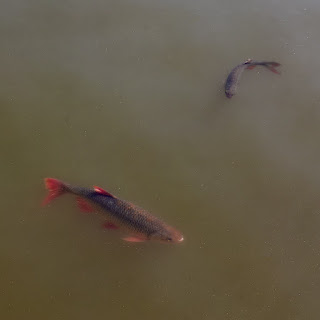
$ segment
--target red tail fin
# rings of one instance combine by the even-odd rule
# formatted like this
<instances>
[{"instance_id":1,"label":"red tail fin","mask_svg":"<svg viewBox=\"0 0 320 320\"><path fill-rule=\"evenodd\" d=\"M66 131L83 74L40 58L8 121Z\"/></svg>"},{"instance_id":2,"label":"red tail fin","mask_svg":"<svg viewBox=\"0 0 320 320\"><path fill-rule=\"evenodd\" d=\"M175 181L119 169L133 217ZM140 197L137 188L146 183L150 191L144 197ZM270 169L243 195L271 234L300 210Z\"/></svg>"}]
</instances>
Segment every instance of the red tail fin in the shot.
<instances>
[{"instance_id":1,"label":"red tail fin","mask_svg":"<svg viewBox=\"0 0 320 320\"><path fill-rule=\"evenodd\" d=\"M265 67L272 72L277 74L281 74L280 73L275 67L281 66L281 64L276 62L266 62L268 63L264 64Z\"/></svg>"},{"instance_id":2,"label":"red tail fin","mask_svg":"<svg viewBox=\"0 0 320 320\"><path fill-rule=\"evenodd\" d=\"M48 196L46 197L42 203L43 206L47 205L49 203L54 199L66 192L67 190L63 182L59 180L51 178L46 178L45 180L44 178L46 188L49 192Z\"/></svg>"},{"instance_id":3,"label":"red tail fin","mask_svg":"<svg viewBox=\"0 0 320 320\"><path fill-rule=\"evenodd\" d=\"M277 66L281 66L281 64L276 62L270 62L269 64L272 66L277 67Z\"/></svg>"},{"instance_id":4,"label":"red tail fin","mask_svg":"<svg viewBox=\"0 0 320 320\"><path fill-rule=\"evenodd\" d=\"M272 66L266 66L266 68L270 70L272 72L276 74L280 74L281 73Z\"/></svg>"}]
</instances>

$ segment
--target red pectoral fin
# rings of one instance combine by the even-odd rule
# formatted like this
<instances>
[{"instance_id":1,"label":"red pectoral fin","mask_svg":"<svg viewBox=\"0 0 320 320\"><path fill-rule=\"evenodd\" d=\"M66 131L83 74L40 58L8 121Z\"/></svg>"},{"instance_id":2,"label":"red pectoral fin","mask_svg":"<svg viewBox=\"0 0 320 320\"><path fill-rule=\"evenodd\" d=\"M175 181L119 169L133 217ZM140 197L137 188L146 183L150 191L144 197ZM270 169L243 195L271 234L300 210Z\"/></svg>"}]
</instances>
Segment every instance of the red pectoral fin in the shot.
<instances>
[{"instance_id":1,"label":"red pectoral fin","mask_svg":"<svg viewBox=\"0 0 320 320\"><path fill-rule=\"evenodd\" d=\"M130 237L123 238L123 240L130 242L142 242L146 241L146 239L132 236Z\"/></svg>"},{"instance_id":2,"label":"red pectoral fin","mask_svg":"<svg viewBox=\"0 0 320 320\"><path fill-rule=\"evenodd\" d=\"M257 66L255 65L249 65L246 69L252 70L253 69Z\"/></svg>"},{"instance_id":3,"label":"red pectoral fin","mask_svg":"<svg viewBox=\"0 0 320 320\"><path fill-rule=\"evenodd\" d=\"M80 197L77 197L77 204L81 211L86 212L94 212L94 210L92 206L84 199Z\"/></svg>"},{"instance_id":4,"label":"red pectoral fin","mask_svg":"<svg viewBox=\"0 0 320 320\"><path fill-rule=\"evenodd\" d=\"M103 195L104 195L115 198L115 196L106 191L99 187L95 186L94 187L94 191Z\"/></svg>"},{"instance_id":5,"label":"red pectoral fin","mask_svg":"<svg viewBox=\"0 0 320 320\"><path fill-rule=\"evenodd\" d=\"M119 227L114 224L110 222L105 222L103 225L104 228L109 229L118 229Z\"/></svg>"}]
</instances>

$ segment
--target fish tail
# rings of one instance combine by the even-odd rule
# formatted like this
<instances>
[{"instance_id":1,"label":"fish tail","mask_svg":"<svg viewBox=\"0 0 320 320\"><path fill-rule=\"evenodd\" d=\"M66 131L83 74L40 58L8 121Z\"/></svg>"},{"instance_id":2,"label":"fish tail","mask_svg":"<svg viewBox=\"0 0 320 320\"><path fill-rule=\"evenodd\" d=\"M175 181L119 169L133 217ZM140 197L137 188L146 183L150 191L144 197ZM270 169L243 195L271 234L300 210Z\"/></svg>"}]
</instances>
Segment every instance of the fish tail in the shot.
<instances>
[{"instance_id":1,"label":"fish tail","mask_svg":"<svg viewBox=\"0 0 320 320\"><path fill-rule=\"evenodd\" d=\"M269 63L265 63L264 65L267 69L276 74L280 74L280 72L276 69L274 68L280 66L280 63L274 62L267 62Z\"/></svg>"},{"instance_id":2,"label":"fish tail","mask_svg":"<svg viewBox=\"0 0 320 320\"><path fill-rule=\"evenodd\" d=\"M280 63L274 62L269 62L269 65L276 67L282 65Z\"/></svg>"},{"instance_id":3,"label":"fish tail","mask_svg":"<svg viewBox=\"0 0 320 320\"><path fill-rule=\"evenodd\" d=\"M67 186L61 181L56 179L50 178L45 178L44 180L46 188L49 192L47 196L42 203L43 206L47 205L49 203L54 199L67 192L68 190Z\"/></svg>"},{"instance_id":4,"label":"fish tail","mask_svg":"<svg viewBox=\"0 0 320 320\"><path fill-rule=\"evenodd\" d=\"M272 66L266 65L266 68L272 72L276 74L280 74L281 73Z\"/></svg>"}]
</instances>

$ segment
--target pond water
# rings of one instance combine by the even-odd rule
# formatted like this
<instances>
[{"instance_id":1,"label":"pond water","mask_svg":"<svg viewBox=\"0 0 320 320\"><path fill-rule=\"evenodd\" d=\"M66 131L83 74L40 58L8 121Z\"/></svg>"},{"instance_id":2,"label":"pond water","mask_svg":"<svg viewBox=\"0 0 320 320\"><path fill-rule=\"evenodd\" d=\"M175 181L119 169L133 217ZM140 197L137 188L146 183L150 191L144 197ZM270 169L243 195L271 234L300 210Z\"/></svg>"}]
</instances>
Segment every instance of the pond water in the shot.
<instances>
[{"instance_id":1,"label":"pond water","mask_svg":"<svg viewBox=\"0 0 320 320\"><path fill-rule=\"evenodd\" d=\"M98 0L88 1L17 1L0 4L1 64L1 140L2 210L0 225L0 314L2 319L190 319L194 320L211 319L249 320L266 319L319 319L320 260L320 147L319 71L320 39L320 1L207 0L189 1ZM152 212L183 232L185 240L182 244L170 245L152 242L135 244L124 242L116 231L105 231L96 216L79 212L73 196L63 196L44 209L40 205L46 194L43 182L44 177L53 177L81 186L97 185ZM260 67L244 73L237 94L231 100L224 97L223 84L232 68L248 58L279 61L282 65L280 77Z\"/></svg>"}]
</instances>

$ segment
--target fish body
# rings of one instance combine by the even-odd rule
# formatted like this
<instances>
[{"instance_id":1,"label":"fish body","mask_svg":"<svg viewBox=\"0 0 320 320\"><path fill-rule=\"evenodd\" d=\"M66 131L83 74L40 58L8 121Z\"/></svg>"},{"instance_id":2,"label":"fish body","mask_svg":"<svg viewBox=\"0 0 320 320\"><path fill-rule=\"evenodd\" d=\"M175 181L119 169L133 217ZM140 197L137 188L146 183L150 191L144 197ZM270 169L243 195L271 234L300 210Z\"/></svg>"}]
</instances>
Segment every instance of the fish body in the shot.
<instances>
[{"instance_id":1,"label":"fish body","mask_svg":"<svg viewBox=\"0 0 320 320\"><path fill-rule=\"evenodd\" d=\"M228 98L230 98L236 93L238 85L239 82L242 74L245 69L249 69L249 70L253 69L257 66L263 66L265 67L274 73L279 74L281 73L274 68L280 66L280 64L276 62L270 61L257 61L250 59L248 59L248 60L241 64L240 64L233 69L228 76L225 85L225 93Z\"/></svg>"},{"instance_id":2,"label":"fish body","mask_svg":"<svg viewBox=\"0 0 320 320\"><path fill-rule=\"evenodd\" d=\"M168 225L145 210L127 201L119 199L108 192L98 187L92 189L75 186L68 184L56 179L46 178L45 181L46 188L49 190L49 194L42 204L45 205L52 201L55 198L65 193L70 193L77 196L78 205L82 211L89 212L98 212L103 214L106 220L103 227L110 229L120 229L130 235L123 240L134 242L142 242L148 240L156 240L164 242L182 242L183 238L182 234L174 228Z\"/></svg>"}]
</instances>

